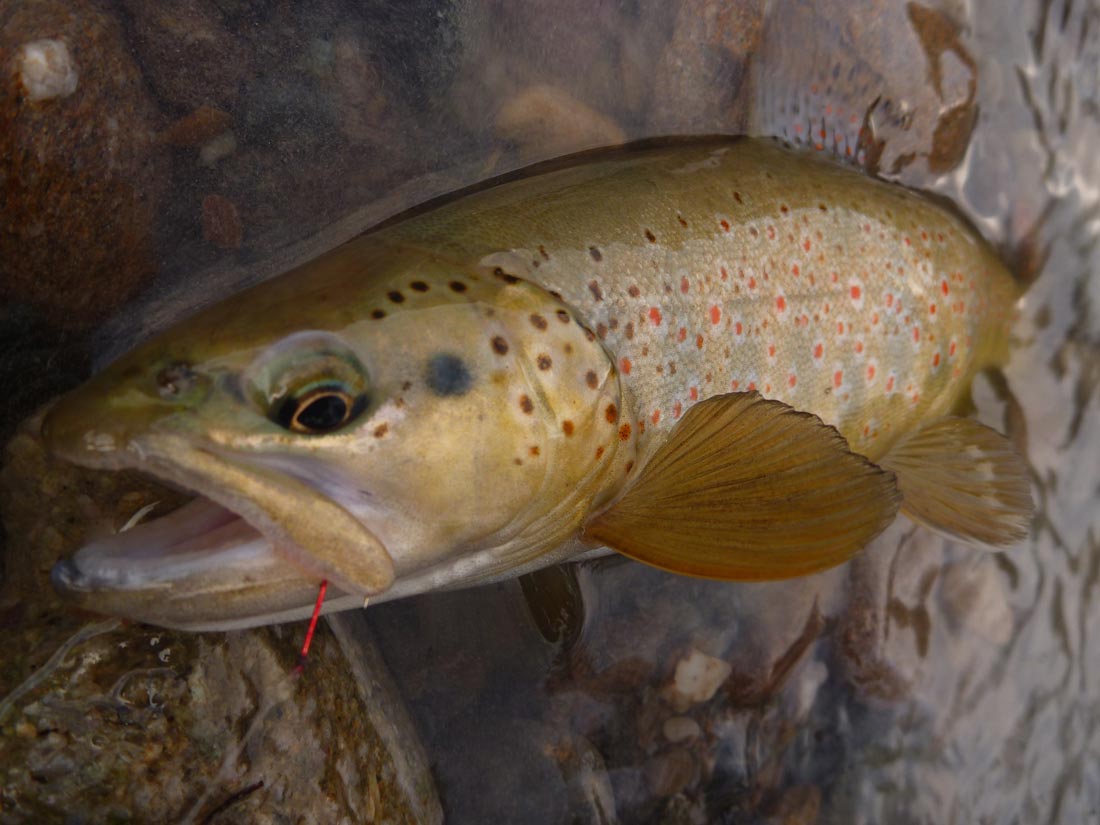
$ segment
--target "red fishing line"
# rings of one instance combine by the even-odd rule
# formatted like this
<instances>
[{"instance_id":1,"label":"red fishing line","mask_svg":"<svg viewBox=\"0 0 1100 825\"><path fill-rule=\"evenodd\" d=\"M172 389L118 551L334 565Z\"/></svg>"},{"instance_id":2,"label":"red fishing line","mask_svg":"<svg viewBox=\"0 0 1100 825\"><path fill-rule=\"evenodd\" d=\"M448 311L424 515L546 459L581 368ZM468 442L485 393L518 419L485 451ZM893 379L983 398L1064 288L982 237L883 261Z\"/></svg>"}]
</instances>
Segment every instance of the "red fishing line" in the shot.
<instances>
[{"instance_id":1,"label":"red fishing line","mask_svg":"<svg viewBox=\"0 0 1100 825\"><path fill-rule=\"evenodd\" d=\"M295 673L300 674L303 672L305 663L311 644L317 624L327 588L327 580L322 580L320 584L318 596L315 605L301 650L299 660L294 670Z\"/></svg>"}]
</instances>

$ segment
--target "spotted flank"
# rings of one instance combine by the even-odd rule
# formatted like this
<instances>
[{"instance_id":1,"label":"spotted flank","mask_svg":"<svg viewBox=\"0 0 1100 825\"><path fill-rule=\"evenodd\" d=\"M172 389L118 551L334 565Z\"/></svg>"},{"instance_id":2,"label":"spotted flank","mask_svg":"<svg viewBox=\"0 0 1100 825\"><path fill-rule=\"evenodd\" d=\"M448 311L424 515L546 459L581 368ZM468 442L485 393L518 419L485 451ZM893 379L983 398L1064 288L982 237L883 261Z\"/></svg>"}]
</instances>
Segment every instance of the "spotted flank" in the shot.
<instances>
[{"instance_id":1,"label":"spotted flank","mask_svg":"<svg viewBox=\"0 0 1100 825\"><path fill-rule=\"evenodd\" d=\"M1003 547L1025 535L1032 508L1025 467L1003 435L951 415L977 371L1003 358L1016 294L1010 277L987 246L952 214L917 195L775 143L742 139L620 151L490 187L371 232L283 276L213 307L131 353L57 405L45 421L45 436L57 454L89 466L139 469L197 492L185 509L85 547L53 571L59 590L89 608L176 627L228 629L309 616L320 580L331 582L326 611L521 575L604 548L677 573L736 580L783 578L832 567L855 555L902 511L933 529L970 542Z\"/></svg>"}]
</instances>

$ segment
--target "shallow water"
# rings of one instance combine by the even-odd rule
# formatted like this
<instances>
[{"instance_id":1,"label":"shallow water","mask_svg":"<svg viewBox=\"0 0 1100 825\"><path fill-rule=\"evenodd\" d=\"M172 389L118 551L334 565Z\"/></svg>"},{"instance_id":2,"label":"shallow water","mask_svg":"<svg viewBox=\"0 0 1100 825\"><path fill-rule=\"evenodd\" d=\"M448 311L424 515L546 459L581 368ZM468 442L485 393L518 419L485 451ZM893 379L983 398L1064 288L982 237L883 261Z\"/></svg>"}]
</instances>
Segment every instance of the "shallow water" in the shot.
<instances>
[{"instance_id":1,"label":"shallow water","mask_svg":"<svg viewBox=\"0 0 1100 825\"><path fill-rule=\"evenodd\" d=\"M378 606L367 614L429 747L449 822L1084 822L1100 815L1100 666L1090 652L1100 627L1100 391L1100 152L1100 5L1080 2L972 2L933 7L897 2L650 3L418 3L370 8L328 0L301 12L271 3L193 2L177 12L225 48L184 55L229 122L152 150L172 185L157 194L153 272L133 310L112 309L90 340L78 325L1 312L3 331L33 329L1 364L8 375L48 365L12 416L57 390L57 359L67 372L84 356L102 360L194 307L255 281L426 198L537 160L628 138L718 132L784 135L949 199L995 244L1028 284L1007 367L976 382L973 401L979 419L1012 435L1032 466L1038 513L1031 540L996 556L954 545L902 520L846 567L794 582L741 585L691 581L618 560L551 571L534 579ZM194 114L193 92L162 52L162 22L138 2L112 7L149 83L160 135Z\"/></svg>"}]
</instances>

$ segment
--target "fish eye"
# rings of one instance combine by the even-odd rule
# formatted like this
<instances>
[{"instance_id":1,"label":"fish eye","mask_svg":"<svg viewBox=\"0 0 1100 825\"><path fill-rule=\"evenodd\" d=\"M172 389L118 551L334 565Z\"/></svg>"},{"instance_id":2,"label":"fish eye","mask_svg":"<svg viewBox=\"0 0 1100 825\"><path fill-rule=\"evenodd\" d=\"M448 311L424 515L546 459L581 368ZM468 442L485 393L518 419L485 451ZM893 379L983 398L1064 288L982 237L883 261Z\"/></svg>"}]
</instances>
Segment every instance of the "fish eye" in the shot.
<instances>
[{"instance_id":1,"label":"fish eye","mask_svg":"<svg viewBox=\"0 0 1100 825\"><path fill-rule=\"evenodd\" d=\"M318 434L330 432L343 426L358 416L365 406L365 395L354 396L344 387L338 384L325 384L285 398L274 409L273 420L285 429L306 434Z\"/></svg>"},{"instance_id":2,"label":"fish eye","mask_svg":"<svg viewBox=\"0 0 1100 825\"><path fill-rule=\"evenodd\" d=\"M259 413L284 430L309 435L332 433L350 424L364 413L370 402L370 384L367 371L353 350L337 336L322 332L308 331L291 335L273 345L259 355L241 376L242 386Z\"/></svg>"}]
</instances>

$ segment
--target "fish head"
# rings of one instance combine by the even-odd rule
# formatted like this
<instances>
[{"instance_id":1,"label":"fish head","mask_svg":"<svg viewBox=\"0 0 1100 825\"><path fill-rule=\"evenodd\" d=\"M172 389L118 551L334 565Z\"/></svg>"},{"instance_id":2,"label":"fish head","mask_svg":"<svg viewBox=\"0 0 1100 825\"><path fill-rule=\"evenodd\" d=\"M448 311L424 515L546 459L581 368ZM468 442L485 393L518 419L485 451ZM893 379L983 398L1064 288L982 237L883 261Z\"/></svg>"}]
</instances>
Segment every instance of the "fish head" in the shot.
<instances>
[{"instance_id":1,"label":"fish head","mask_svg":"<svg viewBox=\"0 0 1100 825\"><path fill-rule=\"evenodd\" d=\"M492 579L531 568L576 534L586 514L615 494L632 459L632 443L620 437L620 422L629 419L614 363L569 307L541 287L488 264L464 267L419 250L398 249L367 237L203 312L125 356L57 404L43 422L44 437L53 453L87 467L137 469L198 494L193 504L83 548L54 569L55 587L90 609L174 627L223 630L308 616L322 579L330 584L329 609Z\"/></svg>"}]
</instances>

